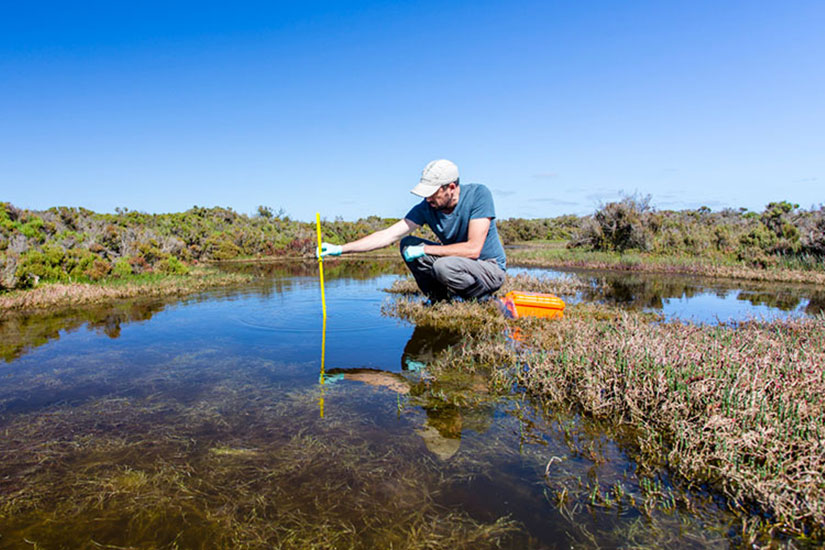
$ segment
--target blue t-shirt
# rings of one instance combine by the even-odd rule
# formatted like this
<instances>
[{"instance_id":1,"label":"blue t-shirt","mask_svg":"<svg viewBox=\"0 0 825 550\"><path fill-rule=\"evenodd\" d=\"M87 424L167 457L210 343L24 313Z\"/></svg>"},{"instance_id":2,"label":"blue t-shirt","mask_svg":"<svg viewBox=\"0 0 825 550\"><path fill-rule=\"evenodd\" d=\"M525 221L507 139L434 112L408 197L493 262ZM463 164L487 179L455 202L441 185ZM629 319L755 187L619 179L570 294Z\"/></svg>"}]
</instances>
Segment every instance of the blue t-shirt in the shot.
<instances>
[{"instance_id":1,"label":"blue t-shirt","mask_svg":"<svg viewBox=\"0 0 825 550\"><path fill-rule=\"evenodd\" d=\"M425 224L429 226L444 245L468 241L468 229L470 220L480 218L491 218L490 227L479 257L482 260L494 259L502 269L506 269L506 256L496 228L494 204L490 191L483 184L462 184L460 188L458 204L450 214L446 214L433 208L424 200L412 208L405 217L420 226Z\"/></svg>"}]
</instances>

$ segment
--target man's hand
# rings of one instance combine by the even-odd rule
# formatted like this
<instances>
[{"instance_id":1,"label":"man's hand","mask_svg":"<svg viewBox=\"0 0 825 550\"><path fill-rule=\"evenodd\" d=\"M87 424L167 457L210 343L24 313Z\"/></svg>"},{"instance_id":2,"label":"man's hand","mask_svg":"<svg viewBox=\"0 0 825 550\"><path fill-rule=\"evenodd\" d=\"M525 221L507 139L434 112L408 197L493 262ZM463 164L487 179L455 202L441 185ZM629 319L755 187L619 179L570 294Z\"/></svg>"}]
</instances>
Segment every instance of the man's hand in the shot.
<instances>
[{"instance_id":1,"label":"man's hand","mask_svg":"<svg viewBox=\"0 0 825 550\"><path fill-rule=\"evenodd\" d=\"M342 253L342 246L334 244L323 242L320 249L316 249L316 257L321 258L327 256L340 256Z\"/></svg>"},{"instance_id":2,"label":"man's hand","mask_svg":"<svg viewBox=\"0 0 825 550\"><path fill-rule=\"evenodd\" d=\"M424 248L425 245L420 245L408 246L403 249L403 254L405 261L409 262L421 257L425 255Z\"/></svg>"}]
</instances>

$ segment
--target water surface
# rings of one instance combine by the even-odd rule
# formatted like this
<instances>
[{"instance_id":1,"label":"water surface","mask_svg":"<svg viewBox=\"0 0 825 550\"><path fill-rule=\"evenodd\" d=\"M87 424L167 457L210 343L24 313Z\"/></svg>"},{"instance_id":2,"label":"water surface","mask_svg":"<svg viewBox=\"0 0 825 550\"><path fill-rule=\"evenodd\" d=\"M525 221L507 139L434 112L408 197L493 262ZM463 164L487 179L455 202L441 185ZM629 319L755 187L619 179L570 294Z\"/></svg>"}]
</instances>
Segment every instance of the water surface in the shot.
<instances>
[{"instance_id":1,"label":"water surface","mask_svg":"<svg viewBox=\"0 0 825 550\"><path fill-rule=\"evenodd\" d=\"M620 435L566 411L540 411L518 393L497 393L484 376L455 373L434 379L426 365L460 339L451 333L427 331L380 314L386 288L399 276L399 264L340 263L328 265L325 364L321 372L322 321L315 266L254 267L263 277L249 287L217 290L182 300L134 300L107 306L8 319L2 325L4 362L0 390L0 496L0 548L488 548L563 548L636 547L725 548L739 544L737 521L706 494L674 485L665 472L639 471ZM769 300L738 300L744 289L692 291L687 283L672 284L656 298L649 282L632 280L627 293L596 282L577 299L597 299L662 310L673 299L689 302L712 292L757 307ZM814 299L805 296L784 311L797 312L809 307Z\"/></svg>"},{"instance_id":2,"label":"water surface","mask_svg":"<svg viewBox=\"0 0 825 550\"><path fill-rule=\"evenodd\" d=\"M587 288L571 301L595 301L619 306L630 309L661 313L665 319L692 322L712 323L763 319L767 320L792 316L816 315L825 311L825 290L816 285L806 284L765 282L705 277L678 274L637 273L603 270L568 269L512 268L511 273L525 272L535 276L552 278L572 277L587 284Z\"/></svg>"}]
</instances>

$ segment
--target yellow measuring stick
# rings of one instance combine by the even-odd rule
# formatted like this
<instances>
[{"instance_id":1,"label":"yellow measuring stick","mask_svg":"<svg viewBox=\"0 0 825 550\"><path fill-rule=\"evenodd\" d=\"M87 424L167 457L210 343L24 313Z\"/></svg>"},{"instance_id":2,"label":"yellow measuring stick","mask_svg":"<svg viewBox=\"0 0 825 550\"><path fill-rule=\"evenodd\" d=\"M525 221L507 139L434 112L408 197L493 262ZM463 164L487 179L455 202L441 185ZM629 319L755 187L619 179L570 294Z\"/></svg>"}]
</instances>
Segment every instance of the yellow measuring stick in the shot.
<instances>
[{"instance_id":1,"label":"yellow measuring stick","mask_svg":"<svg viewBox=\"0 0 825 550\"><path fill-rule=\"evenodd\" d=\"M316 213L317 244L318 250L319 274L321 291L323 315L324 322L327 317L325 299L323 264L322 257L320 253L322 244L320 218L320 213Z\"/></svg>"}]
</instances>

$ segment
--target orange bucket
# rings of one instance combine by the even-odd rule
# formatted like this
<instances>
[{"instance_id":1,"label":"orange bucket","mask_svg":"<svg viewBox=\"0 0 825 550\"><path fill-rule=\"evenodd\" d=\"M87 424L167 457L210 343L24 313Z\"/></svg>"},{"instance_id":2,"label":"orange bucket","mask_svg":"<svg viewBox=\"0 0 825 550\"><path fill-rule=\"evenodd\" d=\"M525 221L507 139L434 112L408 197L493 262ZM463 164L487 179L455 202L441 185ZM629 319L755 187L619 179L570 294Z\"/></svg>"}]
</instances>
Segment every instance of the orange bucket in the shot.
<instances>
[{"instance_id":1,"label":"orange bucket","mask_svg":"<svg viewBox=\"0 0 825 550\"><path fill-rule=\"evenodd\" d=\"M564 301L554 295L531 292L519 291L511 291L499 300L506 315L513 318L527 317L554 318L562 318L565 306Z\"/></svg>"}]
</instances>

